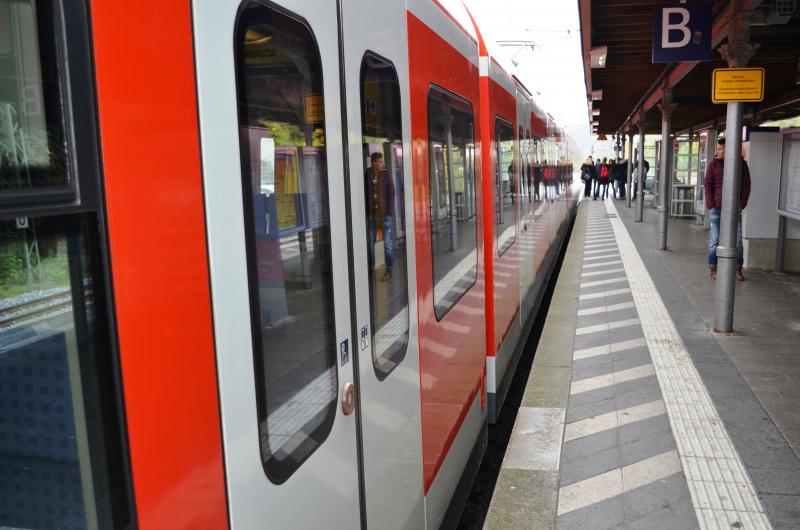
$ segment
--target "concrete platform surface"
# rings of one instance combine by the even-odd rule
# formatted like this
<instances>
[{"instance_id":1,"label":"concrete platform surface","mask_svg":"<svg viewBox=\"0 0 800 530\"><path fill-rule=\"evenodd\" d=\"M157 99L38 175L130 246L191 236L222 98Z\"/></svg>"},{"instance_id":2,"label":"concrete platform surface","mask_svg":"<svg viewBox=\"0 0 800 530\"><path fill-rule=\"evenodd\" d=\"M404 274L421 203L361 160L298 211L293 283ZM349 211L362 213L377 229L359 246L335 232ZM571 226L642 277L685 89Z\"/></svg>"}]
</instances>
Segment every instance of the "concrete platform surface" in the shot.
<instances>
[{"instance_id":1,"label":"concrete platform surface","mask_svg":"<svg viewBox=\"0 0 800 530\"><path fill-rule=\"evenodd\" d=\"M800 278L752 272L737 288L737 335L721 337L709 333L713 290L705 265L705 230L688 222L671 222L673 252L654 253L655 211L647 210L645 223L633 223L624 203L610 200L582 202L535 356L531 373L484 526L490 528L800 528L800 462L797 457L797 426L800 349L797 344L800 327ZM774 303L764 299L782 288L784 296Z\"/></svg>"}]
</instances>

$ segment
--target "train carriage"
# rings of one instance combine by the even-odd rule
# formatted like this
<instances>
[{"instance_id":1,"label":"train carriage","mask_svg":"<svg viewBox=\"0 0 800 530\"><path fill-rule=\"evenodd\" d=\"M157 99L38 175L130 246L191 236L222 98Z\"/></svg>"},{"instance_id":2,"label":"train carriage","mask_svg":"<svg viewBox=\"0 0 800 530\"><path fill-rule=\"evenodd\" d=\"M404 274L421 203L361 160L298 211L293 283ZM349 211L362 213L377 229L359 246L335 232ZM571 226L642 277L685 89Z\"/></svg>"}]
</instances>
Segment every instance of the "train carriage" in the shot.
<instances>
[{"instance_id":1,"label":"train carriage","mask_svg":"<svg viewBox=\"0 0 800 530\"><path fill-rule=\"evenodd\" d=\"M457 0L315 2L311 0L146 0L133 4L92 0L0 0L0 65L0 183L2 308L35 307L29 316L8 318L0 327L0 410L12 420L0 422L1 483L24 486L2 490L0 526L23 528L349 528L360 527L435 528L455 522L475 473L575 209L565 138L499 56L490 51L465 4Z\"/></svg>"}]
</instances>

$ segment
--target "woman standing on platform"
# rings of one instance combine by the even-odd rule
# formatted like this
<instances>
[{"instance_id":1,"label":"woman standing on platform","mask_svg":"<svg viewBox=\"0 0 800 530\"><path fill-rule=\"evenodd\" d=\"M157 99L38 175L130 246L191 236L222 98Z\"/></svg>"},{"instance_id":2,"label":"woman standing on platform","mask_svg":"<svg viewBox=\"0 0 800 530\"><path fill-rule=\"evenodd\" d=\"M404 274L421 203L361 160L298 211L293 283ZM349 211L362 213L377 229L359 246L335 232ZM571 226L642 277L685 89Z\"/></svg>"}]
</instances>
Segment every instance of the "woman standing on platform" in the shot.
<instances>
[{"instance_id":1,"label":"woman standing on platform","mask_svg":"<svg viewBox=\"0 0 800 530\"><path fill-rule=\"evenodd\" d=\"M606 158L604 158L602 163L599 168L598 175L598 183L595 189L594 200L597 200L599 194L602 199L606 199L608 192L608 188L609 176L614 163L612 159L611 165L608 164Z\"/></svg>"}]
</instances>

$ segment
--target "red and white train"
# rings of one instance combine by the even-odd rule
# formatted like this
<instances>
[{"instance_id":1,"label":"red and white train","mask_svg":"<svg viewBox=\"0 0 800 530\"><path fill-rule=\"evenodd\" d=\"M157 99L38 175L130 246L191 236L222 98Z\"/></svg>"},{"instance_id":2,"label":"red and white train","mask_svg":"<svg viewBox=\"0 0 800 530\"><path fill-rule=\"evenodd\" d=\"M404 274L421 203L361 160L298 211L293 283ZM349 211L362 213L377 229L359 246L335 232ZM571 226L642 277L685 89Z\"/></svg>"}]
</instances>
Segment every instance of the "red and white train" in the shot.
<instances>
[{"instance_id":1,"label":"red and white train","mask_svg":"<svg viewBox=\"0 0 800 530\"><path fill-rule=\"evenodd\" d=\"M69 299L59 309L0 324L0 418L0 517L0 526L27 528L436 528L453 520L478 467L490 424L496 418L578 200L572 182L573 149L565 134L486 45L469 11L460 0L348 1L267 0L0 0L0 124L10 123L0 173L0 257L15 253L24 234L28 287L12 290L15 277L0 266L1 307L24 307L20 289L37 300L50 300L50 287Z\"/></svg>"}]
</instances>

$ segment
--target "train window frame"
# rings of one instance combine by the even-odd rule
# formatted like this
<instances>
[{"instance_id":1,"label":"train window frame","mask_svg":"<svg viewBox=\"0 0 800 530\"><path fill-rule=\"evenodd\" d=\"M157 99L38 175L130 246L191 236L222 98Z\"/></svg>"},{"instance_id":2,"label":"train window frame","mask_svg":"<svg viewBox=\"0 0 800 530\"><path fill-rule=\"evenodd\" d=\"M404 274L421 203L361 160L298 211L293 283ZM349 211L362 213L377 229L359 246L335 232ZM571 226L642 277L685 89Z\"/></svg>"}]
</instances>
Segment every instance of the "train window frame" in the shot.
<instances>
[{"instance_id":1,"label":"train window frame","mask_svg":"<svg viewBox=\"0 0 800 530\"><path fill-rule=\"evenodd\" d=\"M408 291L408 245L406 241L402 249L405 262L405 277L402 285L405 289L406 300L405 309L406 314L405 339L405 346L387 356L376 356L378 341L375 340L376 328L376 320L374 306L374 294L373 290L374 276L371 275L369 294L370 314L371 344L373 370L378 380L383 382L404 360L408 351L410 331L410 314ZM387 58L371 50L366 50L363 55L359 71L359 85L360 93L362 144L365 136L364 114L365 110L364 81L365 69L370 59L384 63L391 71L398 89L396 104L399 111L399 136L402 149L406 147L403 140L402 103L399 77L394 63ZM405 179L406 161L404 155L401 163L402 171L401 184L403 188L402 197L405 197ZM395 242L394 251L397 252L397 230L395 225ZM396 226L400 221L400 216L396 213L394 217ZM363 175L369 169L365 166L363 170ZM366 157L362 157L362 158L366 165ZM405 207L402 213L405 214Z\"/></svg>"},{"instance_id":2,"label":"train window frame","mask_svg":"<svg viewBox=\"0 0 800 530\"><path fill-rule=\"evenodd\" d=\"M494 156L495 160L495 214L493 218L494 232L498 257L503 257L508 250L513 247L517 239L517 202L514 197L516 191L515 186L519 178L519 170L515 155L518 148L518 142L516 138L516 133L512 121L499 114L495 116ZM504 169L501 165L501 146L500 131L502 126L511 132L510 138L511 146L511 167L510 192L512 196L513 224L513 235L501 243L500 239L502 234L500 230L500 219L503 209L502 174ZM510 141L507 138L504 142Z\"/></svg>"},{"instance_id":3,"label":"train window frame","mask_svg":"<svg viewBox=\"0 0 800 530\"><path fill-rule=\"evenodd\" d=\"M338 390L332 394L332 400L317 415L324 413L324 418L298 447L305 452L295 466L290 459L294 452L288 454L284 460L274 459L275 453L265 454L262 442L262 422L267 423L268 415L263 349L257 254L253 229L255 225L255 214L252 202L252 181L247 166L248 158L240 135L241 178L244 219L243 224L246 252L246 263L253 351L252 352L255 379L254 394L257 405L257 423L259 454L263 472L269 481L276 485L284 484L325 442L331 434L339 401ZM319 87L323 106L325 101L322 61L319 44L311 24L303 17L279 5L261 0L250 0L241 3L234 20L233 43L237 108L237 127L240 131L245 123L242 116L242 108L246 103L245 92L246 88L244 66L239 43L252 21L245 18L250 9L262 10L261 17L262 21L275 14L287 18L303 28L308 39L304 44L312 48L305 51L315 53L318 66ZM333 381L330 387L338 389L339 381L335 314L331 314L331 325L327 332L329 341L332 345L327 354ZM325 167L325 191L329 190L328 171L328 146L326 141L323 145L322 157ZM326 192L320 205L328 212L328 237L330 241L329 196ZM326 296L331 305L335 303L335 295L332 282L328 283ZM333 260L331 250L320 252L330 269ZM305 230L282 229L277 225L282 236L299 234ZM322 128L322 138L327 139L327 123L323 110ZM298 215L306 216L310 214L304 203L298 211ZM310 438L316 442L316 446L308 447ZM270 459L276 463L270 467ZM295 434L304 431L301 427Z\"/></svg>"},{"instance_id":4,"label":"train window frame","mask_svg":"<svg viewBox=\"0 0 800 530\"><path fill-rule=\"evenodd\" d=\"M60 224L69 262L70 294L75 334L82 336L78 349L80 372L80 391L85 406L95 408L96 424L83 426L92 444L97 439L106 449L91 460L92 491L103 480L114 491L104 502L107 508L94 514L100 525L121 528L135 526L138 520L134 494L116 317L114 310L110 254L103 190L101 155L91 32L91 20L88 3L82 0L36 0L35 5L38 16L49 16L46 27L36 20L38 44L48 39L50 62L43 62L39 53L39 68L54 68L55 88L49 89L59 101L55 118L59 131L66 182L62 185L25 188L10 188L0 191L0 222L15 222L18 230L34 227L43 222ZM91 294L78 293L78 286L87 287L86 279L79 279L81 272L90 278ZM94 469L95 460L106 466L106 471ZM88 328L92 328L91 339L84 338ZM89 309L87 303L90 295L94 307ZM96 382L82 381L92 376Z\"/></svg>"},{"instance_id":5,"label":"train window frame","mask_svg":"<svg viewBox=\"0 0 800 530\"><path fill-rule=\"evenodd\" d=\"M474 161L475 151L475 119L474 108L471 101L448 90L434 83L429 83L426 101L428 156L428 164L426 169L428 173L429 211L433 211L433 195L430 184L432 178L431 169L435 141L433 141L431 103L438 99L442 104L447 106L449 112L453 109L469 117L471 125L471 142L465 143L465 159L472 157L472 163L466 167L471 167L471 186L476 190L476 170ZM477 283L478 260L478 242L479 238L477 216L475 216L475 237L473 243L475 258L474 274L470 283L455 291L451 288L441 297L447 304L437 301L436 288L437 255L433 236L434 230L434 220L431 214L429 222L431 252L432 294L431 299L436 320L440 322ZM447 170L447 182L449 187L453 179L449 161L444 160ZM472 198L477 212L477 204L476 195ZM450 301L445 300L450 294L456 294ZM453 216L448 214L448 218L452 224ZM464 274L459 281L470 276ZM465 192L468 182L465 178ZM468 222L471 218L468 214L466 218ZM472 146L471 152L468 146Z\"/></svg>"},{"instance_id":6,"label":"train window frame","mask_svg":"<svg viewBox=\"0 0 800 530\"><path fill-rule=\"evenodd\" d=\"M65 214L76 211L94 211L100 208L100 187L97 182L99 170L99 151L97 136L94 79L92 68L88 9L80 0L36 0L37 6L47 5L51 9L39 15L50 18L45 22L50 26L44 29L42 20L37 20L37 30L49 29L54 33L46 42L46 54L40 50L40 67L44 69L55 63L55 73L48 73L55 81L56 87L42 88L48 95L42 100L58 100L57 108L48 110L47 123L56 123L59 129L61 158L63 162L66 182L62 185L30 188L11 188L0 191L0 218ZM47 53L50 61L42 60ZM44 40L38 35L40 45Z\"/></svg>"}]
</instances>

